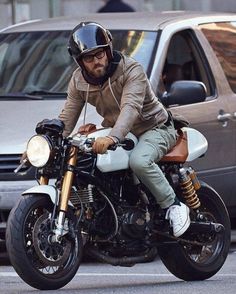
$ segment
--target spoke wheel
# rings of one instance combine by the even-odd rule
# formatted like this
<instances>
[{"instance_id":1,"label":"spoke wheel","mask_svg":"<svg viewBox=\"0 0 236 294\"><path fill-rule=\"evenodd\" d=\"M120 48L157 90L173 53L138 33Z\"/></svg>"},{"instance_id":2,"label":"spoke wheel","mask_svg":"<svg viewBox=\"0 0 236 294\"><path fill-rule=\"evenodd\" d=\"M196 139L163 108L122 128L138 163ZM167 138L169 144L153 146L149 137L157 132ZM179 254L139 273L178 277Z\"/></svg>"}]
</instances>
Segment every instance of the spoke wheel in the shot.
<instances>
[{"instance_id":1,"label":"spoke wheel","mask_svg":"<svg viewBox=\"0 0 236 294\"><path fill-rule=\"evenodd\" d=\"M71 247L71 243L65 238L62 239L61 242L51 242L53 234L51 227L51 222L48 213L44 213L46 214L41 215L35 223L33 230L33 242L36 254L39 258L45 265L54 266L59 266L67 261L70 255Z\"/></svg>"},{"instance_id":2,"label":"spoke wheel","mask_svg":"<svg viewBox=\"0 0 236 294\"><path fill-rule=\"evenodd\" d=\"M201 221L219 223L224 226L224 230L217 233L216 232L208 233L199 233L197 232L191 233L187 231L181 238L191 241L188 243L180 241L165 244L159 248L159 256L169 271L179 278L188 281L209 279L209 278L219 271L219 270L223 265L228 254L230 245L230 222L228 213L224 204L220 197L211 187L204 183L202 183L202 188L197 192L202 205L198 208L201 215ZM191 219L194 220L194 215L198 215L194 213L191 215ZM199 244L194 244L194 241Z\"/></svg>"},{"instance_id":3,"label":"spoke wheel","mask_svg":"<svg viewBox=\"0 0 236 294\"><path fill-rule=\"evenodd\" d=\"M77 271L80 264L82 251L82 243L81 234L73 230L76 219L72 211L68 211L66 218L66 231L61 240L56 242L53 238L55 226L51 219L53 210L53 206L50 200L47 196L38 196L30 195L21 198L16 207L12 210L8 221L7 234L7 248L11 262L16 271L24 281L33 287L44 290L55 289L61 288L65 285L73 278Z\"/></svg>"}]
</instances>

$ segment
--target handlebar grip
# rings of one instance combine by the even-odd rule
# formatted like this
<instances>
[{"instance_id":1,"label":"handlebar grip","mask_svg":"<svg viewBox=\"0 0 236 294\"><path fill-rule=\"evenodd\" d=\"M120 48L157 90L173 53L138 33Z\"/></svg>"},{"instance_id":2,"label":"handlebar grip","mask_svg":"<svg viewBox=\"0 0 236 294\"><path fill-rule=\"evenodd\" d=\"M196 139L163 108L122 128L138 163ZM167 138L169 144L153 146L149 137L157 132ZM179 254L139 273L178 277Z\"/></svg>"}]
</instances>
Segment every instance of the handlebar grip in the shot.
<instances>
[{"instance_id":1,"label":"handlebar grip","mask_svg":"<svg viewBox=\"0 0 236 294\"><path fill-rule=\"evenodd\" d=\"M115 151L119 145L120 144L115 143L115 144L109 146L108 149L108 150Z\"/></svg>"}]
</instances>

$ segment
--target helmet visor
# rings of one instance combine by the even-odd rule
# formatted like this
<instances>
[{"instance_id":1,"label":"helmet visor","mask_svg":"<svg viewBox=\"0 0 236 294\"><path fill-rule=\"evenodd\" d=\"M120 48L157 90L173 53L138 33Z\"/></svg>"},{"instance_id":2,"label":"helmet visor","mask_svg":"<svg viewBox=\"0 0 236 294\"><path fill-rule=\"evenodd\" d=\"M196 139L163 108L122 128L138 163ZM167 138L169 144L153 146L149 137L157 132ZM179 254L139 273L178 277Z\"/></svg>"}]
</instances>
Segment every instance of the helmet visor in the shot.
<instances>
[{"instance_id":1,"label":"helmet visor","mask_svg":"<svg viewBox=\"0 0 236 294\"><path fill-rule=\"evenodd\" d=\"M77 45L80 50L81 54L86 53L97 48L104 47L108 46L110 41L106 33L103 28L93 25L88 25L86 26L81 28L73 33L73 37L74 41Z\"/></svg>"}]
</instances>

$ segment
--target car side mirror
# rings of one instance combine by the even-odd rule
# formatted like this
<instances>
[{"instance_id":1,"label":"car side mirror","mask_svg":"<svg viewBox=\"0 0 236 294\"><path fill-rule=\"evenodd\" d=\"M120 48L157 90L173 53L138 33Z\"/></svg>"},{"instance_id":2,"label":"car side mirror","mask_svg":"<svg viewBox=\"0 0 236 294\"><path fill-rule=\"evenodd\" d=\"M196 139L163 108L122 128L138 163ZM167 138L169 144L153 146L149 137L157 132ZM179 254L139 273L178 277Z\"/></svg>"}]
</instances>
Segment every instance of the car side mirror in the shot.
<instances>
[{"instance_id":1,"label":"car side mirror","mask_svg":"<svg viewBox=\"0 0 236 294\"><path fill-rule=\"evenodd\" d=\"M171 105L183 105L195 103L202 102L206 99L206 87L204 83L197 81L193 81L184 80L180 81L177 81L172 84L169 92L164 92L163 96L161 98L161 102L167 107Z\"/></svg>"}]
</instances>

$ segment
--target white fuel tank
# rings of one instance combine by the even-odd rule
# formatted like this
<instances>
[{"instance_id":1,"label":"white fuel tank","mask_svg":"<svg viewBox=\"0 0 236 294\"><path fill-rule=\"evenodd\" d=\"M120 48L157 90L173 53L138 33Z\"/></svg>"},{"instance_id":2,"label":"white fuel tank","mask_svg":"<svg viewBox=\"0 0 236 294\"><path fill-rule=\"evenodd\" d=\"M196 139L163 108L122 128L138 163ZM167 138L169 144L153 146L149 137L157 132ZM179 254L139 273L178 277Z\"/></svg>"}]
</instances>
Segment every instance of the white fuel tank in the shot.
<instances>
[{"instance_id":1,"label":"white fuel tank","mask_svg":"<svg viewBox=\"0 0 236 294\"><path fill-rule=\"evenodd\" d=\"M97 167L100 171L105 172L111 172L113 171L127 169L129 166L129 157L132 151L132 150L128 151L124 149L121 147L116 147L118 148L114 151L108 150L107 153L103 154L98 154L97 161ZM99 130L89 134L88 137L91 138L104 137L109 135L111 129L110 128L107 128ZM138 141L136 137L131 133L127 133L129 134L125 137L133 140L135 145L136 145Z\"/></svg>"}]
</instances>

